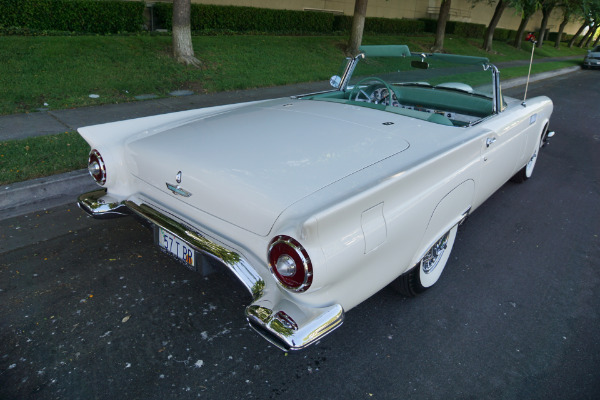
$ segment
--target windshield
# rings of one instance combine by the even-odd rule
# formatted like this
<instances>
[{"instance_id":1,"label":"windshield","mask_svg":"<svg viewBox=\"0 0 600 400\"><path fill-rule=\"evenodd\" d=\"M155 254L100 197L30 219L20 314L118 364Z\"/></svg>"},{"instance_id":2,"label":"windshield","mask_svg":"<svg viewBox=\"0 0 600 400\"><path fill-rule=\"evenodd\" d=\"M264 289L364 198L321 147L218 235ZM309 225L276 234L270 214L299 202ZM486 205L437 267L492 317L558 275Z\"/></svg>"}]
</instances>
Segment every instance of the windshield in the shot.
<instances>
[{"instance_id":1,"label":"windshield","mask_svg":"<svg viewBox=\"0 0 600 400\"><path fill-rule=\"evenodd\" d=\"M493 84L491 69L484 69L486 59L464 58L470 63L456 63L461 59L449 57L445 55L432 55L428 56L414 55L399 57L366 57L358 62L348 84L350 89L362 80L372 77L380 78L393 86L419 86L436 88L446 90L461 90L465 92L492 98L493 94L492 82Z\"/></svg>"},{"instance_id":2,"label":"windshield","mask_svg":"<svg viewBox=\"0 0 600 400\"><path fill-rule=\"evenodd\" d=\"M436 53L432 54L411 53L406 45L392 45L390 46L362 46L357 57L347 59L342 75L332 77L331 83L337 90L304 96L303 99L330 102L355 107L362 107L391 113L443 125L458 127L471 126L500 111L504 105L502 101L496 68L490 64L487 58Z\"/></svg>"}]
</instances>

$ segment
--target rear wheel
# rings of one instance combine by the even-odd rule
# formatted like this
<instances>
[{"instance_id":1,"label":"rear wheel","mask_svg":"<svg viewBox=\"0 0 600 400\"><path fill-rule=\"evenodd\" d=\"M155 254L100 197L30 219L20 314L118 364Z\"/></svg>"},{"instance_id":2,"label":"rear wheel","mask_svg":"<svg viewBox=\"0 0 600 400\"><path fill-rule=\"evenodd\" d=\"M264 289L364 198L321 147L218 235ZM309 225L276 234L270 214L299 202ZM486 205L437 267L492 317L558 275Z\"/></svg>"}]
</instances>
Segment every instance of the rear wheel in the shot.
<instances>
[{"instance_id":1,"label":"rear wheel","mask_svg":"<svg viewBox=\"0 0 600 400\"><path fill-rule=\"evenodd\" d=\"M410 270L393 281L391 286L401 294L408 297L413 297L423 292L436 283L439 279L449 258L456 237L457 229L456 225L435 242L435 243L425 254L421 260Z\"/></svg>"}]
</instances>

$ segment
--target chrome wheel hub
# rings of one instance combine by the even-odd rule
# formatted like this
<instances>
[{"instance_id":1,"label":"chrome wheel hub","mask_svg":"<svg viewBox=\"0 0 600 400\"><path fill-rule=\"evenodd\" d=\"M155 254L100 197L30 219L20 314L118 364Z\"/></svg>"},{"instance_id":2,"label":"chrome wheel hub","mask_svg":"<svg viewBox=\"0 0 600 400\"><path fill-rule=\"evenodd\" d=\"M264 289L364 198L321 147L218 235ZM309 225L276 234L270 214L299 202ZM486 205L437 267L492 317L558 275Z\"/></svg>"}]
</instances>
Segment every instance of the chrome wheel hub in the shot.
<instances>
[{"instance_id":1,"label":"chrome wheel hub","mask_svg":"<svg viewBox=\"0 0 600 400\"><path fill-rule=\"evenodd\" d=\"M449 235L449 231L433 245L428 251L425 255L422 260L421 267L424 273L427 274L431 273L435 269L442 257L445 250L446 250Z\"/></svg>"}]
</instances>

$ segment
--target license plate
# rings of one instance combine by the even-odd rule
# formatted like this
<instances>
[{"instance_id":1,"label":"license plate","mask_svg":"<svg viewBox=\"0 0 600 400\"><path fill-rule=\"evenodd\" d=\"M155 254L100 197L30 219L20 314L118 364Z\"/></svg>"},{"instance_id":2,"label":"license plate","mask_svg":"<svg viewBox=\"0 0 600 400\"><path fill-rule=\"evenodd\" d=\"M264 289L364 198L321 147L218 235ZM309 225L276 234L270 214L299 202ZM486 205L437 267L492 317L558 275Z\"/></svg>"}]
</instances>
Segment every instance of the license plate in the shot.
<instances>
[{"instance_id":1,"label":"license plate","mask_svg":"<svg viewBox=\"0 0 600 400\"><path fill-rule=\"evenodd\" d=\"M179 259L189 266L191 267L195 267L195 261L196 255L194 249L186 242L182 239L166 230L158 226L158 244L163 250Z\"/></svg>"}]
</instances>

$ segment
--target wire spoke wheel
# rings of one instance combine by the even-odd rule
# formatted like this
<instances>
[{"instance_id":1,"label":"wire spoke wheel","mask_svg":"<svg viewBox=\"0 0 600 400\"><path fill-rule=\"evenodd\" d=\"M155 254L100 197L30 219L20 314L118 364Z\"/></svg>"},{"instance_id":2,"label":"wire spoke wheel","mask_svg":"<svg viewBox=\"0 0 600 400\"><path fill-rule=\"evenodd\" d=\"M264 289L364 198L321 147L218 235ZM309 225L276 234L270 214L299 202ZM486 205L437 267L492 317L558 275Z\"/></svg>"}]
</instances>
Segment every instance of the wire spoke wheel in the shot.
<instances>
[{"instance_id":1,"label":"wire spoke wheel","mask_svg":"<svg viewBox=\"0 0 600 400\"><path fill-rule=\"evenodd\" d=\"M413 297L423 292L436 283L439 279L447 263L456 237L457 229L458 225L455 225L435 242L427 251L416 265L391 283L392 288L393 288L404 296Z\"/></svg>"}]
</instances>

